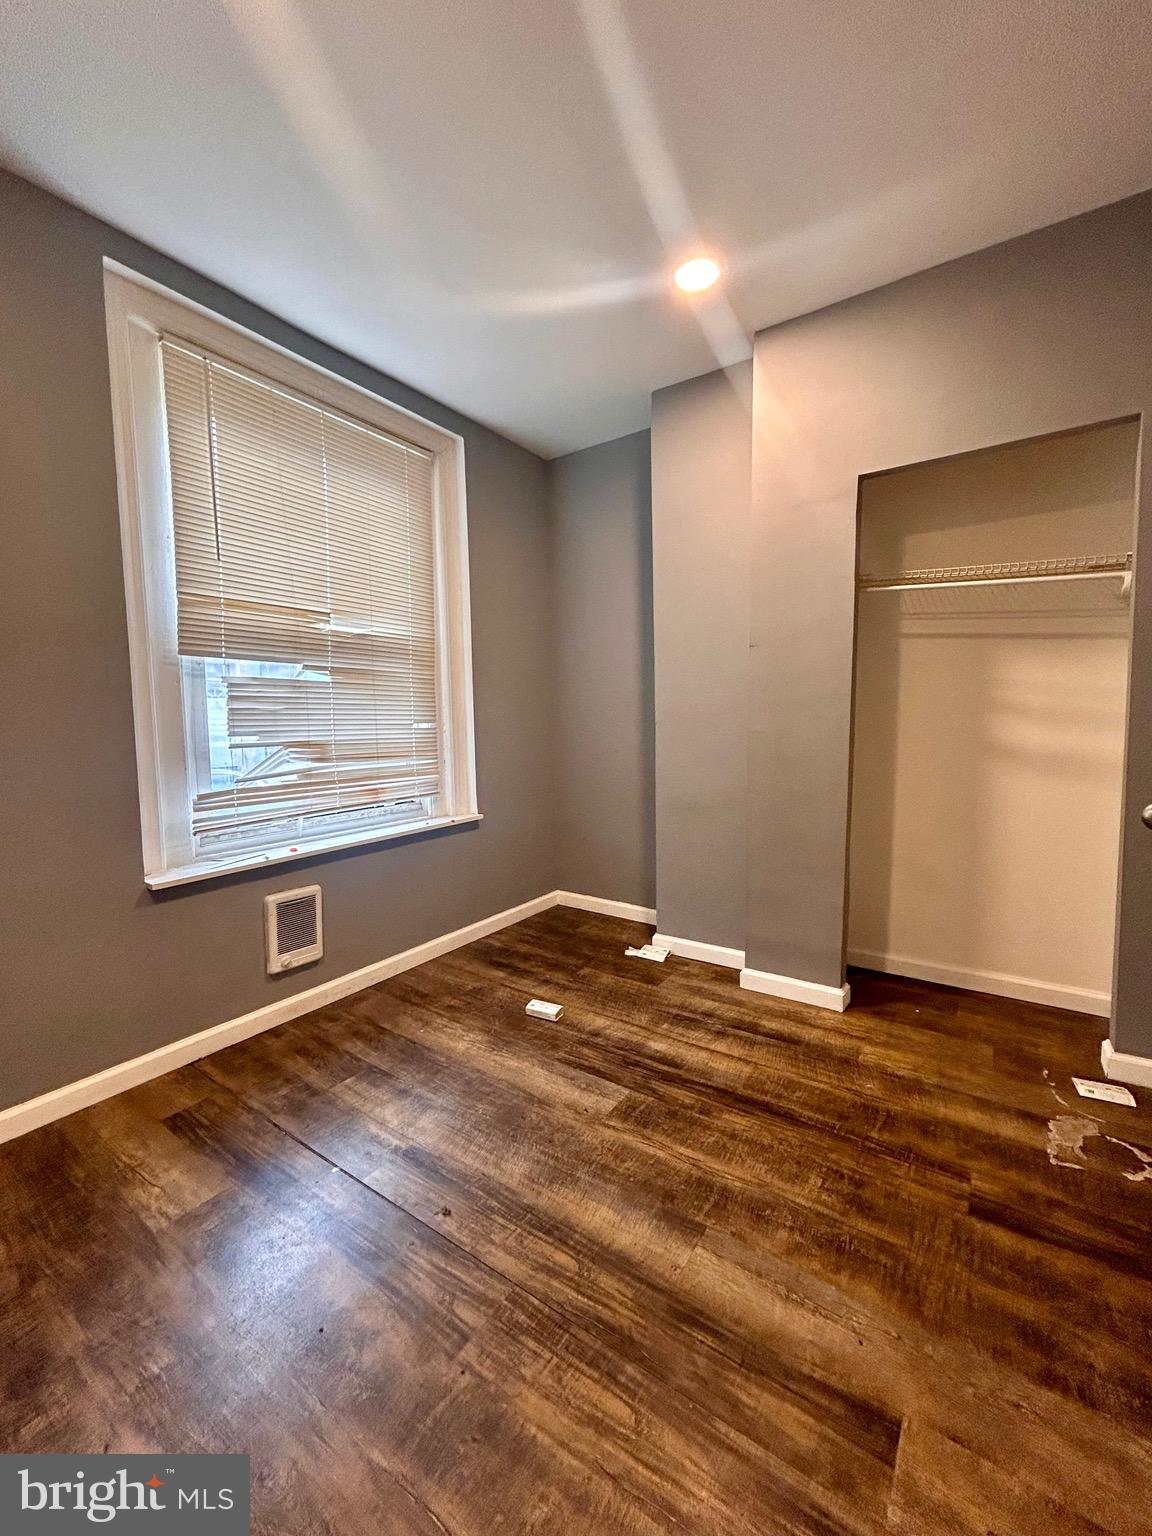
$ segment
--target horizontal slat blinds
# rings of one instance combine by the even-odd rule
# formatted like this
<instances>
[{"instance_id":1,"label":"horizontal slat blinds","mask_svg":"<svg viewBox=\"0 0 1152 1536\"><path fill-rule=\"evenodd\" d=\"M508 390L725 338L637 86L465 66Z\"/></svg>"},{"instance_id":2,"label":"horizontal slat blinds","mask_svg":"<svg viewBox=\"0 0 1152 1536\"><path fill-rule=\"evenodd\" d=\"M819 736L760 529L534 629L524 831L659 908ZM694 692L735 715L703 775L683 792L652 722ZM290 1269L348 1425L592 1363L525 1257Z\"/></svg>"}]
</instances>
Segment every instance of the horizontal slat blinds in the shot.
<instances>
[{"instance_id":1,"label":"horizontal slat blinds","mask_svg":"<svg viewBox=\"0 0 1152 1536\"><path fill-rule=\"evenodd\" d=\"M434 464L431 454L271 384L172 337L161 344L175 537L178 650L223 680L224 769L214 754L208 783L200 773L193 808L194 833L233 828L247 837L297 816L378 806L439 792L441 728L437 713Z\"/></svg>"}]
</instances>

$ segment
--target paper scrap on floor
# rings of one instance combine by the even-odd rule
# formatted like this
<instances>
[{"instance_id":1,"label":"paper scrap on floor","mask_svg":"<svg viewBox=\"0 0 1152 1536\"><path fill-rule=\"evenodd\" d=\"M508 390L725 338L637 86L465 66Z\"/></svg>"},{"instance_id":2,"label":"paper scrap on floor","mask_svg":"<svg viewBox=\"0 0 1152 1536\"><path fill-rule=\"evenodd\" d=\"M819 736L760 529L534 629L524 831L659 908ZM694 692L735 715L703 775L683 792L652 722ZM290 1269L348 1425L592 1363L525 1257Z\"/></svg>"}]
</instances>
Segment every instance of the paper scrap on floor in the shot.
<instances>
[{"instance_id":1,"label":"paper scrap on floor","mask_svg":"<svg viewBox=\"0 0 1152 1536\"><path fill-rule=\"evenodd\" d=\"M1136 1099L1129 1089L1118 1084L1104 1083L1073 1077L1072 1081L1079 1095L1086 1098L1112 1102L1132 1107L1136 1107Z\"/></svg>"},{"instance_id":2,"label":"paper scrap on floor","mask_svg":"<svg viewBox=\"0 0 1152 1536\"><path fill-rule=\"evenodd\" d=\"M554 1003L538 999L533 999L526 1006L525 1012L530 1016L551 1021L557 1020L564 1014L564 1008L562 1004Z\"/></svg>"},{"instance_id":3,"label":"paper scrap on floor","mask_svg":"<svg viewBox=\"0 0 1152 1536\"><path fill-rule=\"evenodd\" d=\"M627 947L624 954L628 957L637 957L664 963L670 951L668 948L652 944L645 944L637 947Z\"/></svg>"}]
</instances>

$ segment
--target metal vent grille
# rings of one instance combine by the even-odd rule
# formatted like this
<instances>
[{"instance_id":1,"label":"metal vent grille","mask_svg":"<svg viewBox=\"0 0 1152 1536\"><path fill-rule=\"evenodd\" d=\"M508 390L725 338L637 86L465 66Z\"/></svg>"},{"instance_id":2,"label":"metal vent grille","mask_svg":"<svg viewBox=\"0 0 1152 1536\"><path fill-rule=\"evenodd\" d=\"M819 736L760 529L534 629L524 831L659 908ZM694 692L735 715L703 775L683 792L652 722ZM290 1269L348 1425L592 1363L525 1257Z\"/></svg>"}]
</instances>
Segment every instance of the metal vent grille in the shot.
<instances>
[{"instance_id":1,"label":"metal vent grille","mask_svg":"<svg viewBox=\"0 0 1152 1536\"><path fill-rule=\"evenodd\" d=\"M323 952L321 896L319 885L280 893L265 898L265 918L267 965L269 973L276 973L318 959Z\"/></svg>"},{"instance_id":2,"label":"metal vent grille","mask_svg":"<svg viewBox=\"0 0 1152 1536\"><path fill-rule=\"evenodd\" d=\"M278 903L276 907L276 947L280 956L315 945L317 937L317 914L315 897L309 895Z\"/></svg>"}]
</instances>

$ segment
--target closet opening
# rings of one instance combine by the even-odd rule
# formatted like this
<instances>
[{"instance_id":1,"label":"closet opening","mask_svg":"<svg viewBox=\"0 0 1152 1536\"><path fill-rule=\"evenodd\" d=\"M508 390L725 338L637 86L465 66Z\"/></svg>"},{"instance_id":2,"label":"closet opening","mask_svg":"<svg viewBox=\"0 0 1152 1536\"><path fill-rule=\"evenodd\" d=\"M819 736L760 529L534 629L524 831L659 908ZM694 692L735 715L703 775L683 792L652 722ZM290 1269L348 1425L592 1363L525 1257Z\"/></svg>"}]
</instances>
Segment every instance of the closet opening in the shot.
<instances>
[{"instance_id":1,"label":"closet opening","mask_svg":"<svg viewBox=\"0 0 1152 1536\"><path fill-rule=\"evenodd\" d=\"M860 483L857 610L847 950L850 965L1108 1016L1111 1002L1129 655L1131 556L1134 540L1138 421L1124 420L877 474Z\"/></svg>"}]
</instances>

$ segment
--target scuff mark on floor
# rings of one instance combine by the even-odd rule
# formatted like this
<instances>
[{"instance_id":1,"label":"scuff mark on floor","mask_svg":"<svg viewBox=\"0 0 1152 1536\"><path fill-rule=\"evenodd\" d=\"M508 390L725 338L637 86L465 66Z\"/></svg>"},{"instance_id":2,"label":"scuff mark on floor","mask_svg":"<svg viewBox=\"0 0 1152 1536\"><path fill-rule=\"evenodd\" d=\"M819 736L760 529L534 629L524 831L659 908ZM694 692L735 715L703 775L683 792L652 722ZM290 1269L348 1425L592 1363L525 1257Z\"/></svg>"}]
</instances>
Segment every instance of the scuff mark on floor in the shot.
<instances>
[{"instance_id":1,"label":"scuff mark on floor","mask_svg":"<svg viewBox=\"0 0 1152 1536\"><path fill-rule=\"evenodd\" d=\"M1071 1108L1069 1102L1058 1090L1052 1080L1051 1075L1048 1069L1044 1067L1043 1072L1043 1076L1057 1102L1066 1108Z\"/></svg>"},{"instance_id":2,"label":"scuff mark on floor","mask_svg":"<svg viewBox=\"0 0 1152 1536\"><path fill-rule=\"evenodd\" d=\"M1130 1181L1137 1182L1152 1180L1152 1156L1135 1146L1111 1136L1105 1136L1105 1139L1133 1154L1141 1162L1141 1167L1133 1171L1121 1171L1124 1178Z\"/></svg>"},{"instance_id":3,"label":"scuff mark on floor","mask_svg":"<svg viewBox=\"0 0 1152 1536\"><path fill-rule=\"evenodd\" d=\"M1047 1151L1049 1162L1054 1166L1082 1169L1089 1166L1084 1144L1091 1139L1097 1137L1133 1155L1141 1166L1134 1170L1118 1170L1123 1178L1132 1182L1152 1181L1152 1155L1127 1142L1103 1132L1102 1122L1095 1118L1081 1115L1061 1115L1048 1120Z\"/></svg>"},{"instance_id":4,"label":"scuff mark on floor","mask_svg":"<svg viewBox=\"0 0 1152 1536\"><path fill-rule=\"evenodd\" d=\"M1100 1122L1087 1116L1063 1115L1048 1120L1047 1154L1050 1163L1054 1166L1074 1168L1084 1168L1088 1166L1084 1146L1085 1140L1100 1134Z\"/></svg>"}]
</instances>

